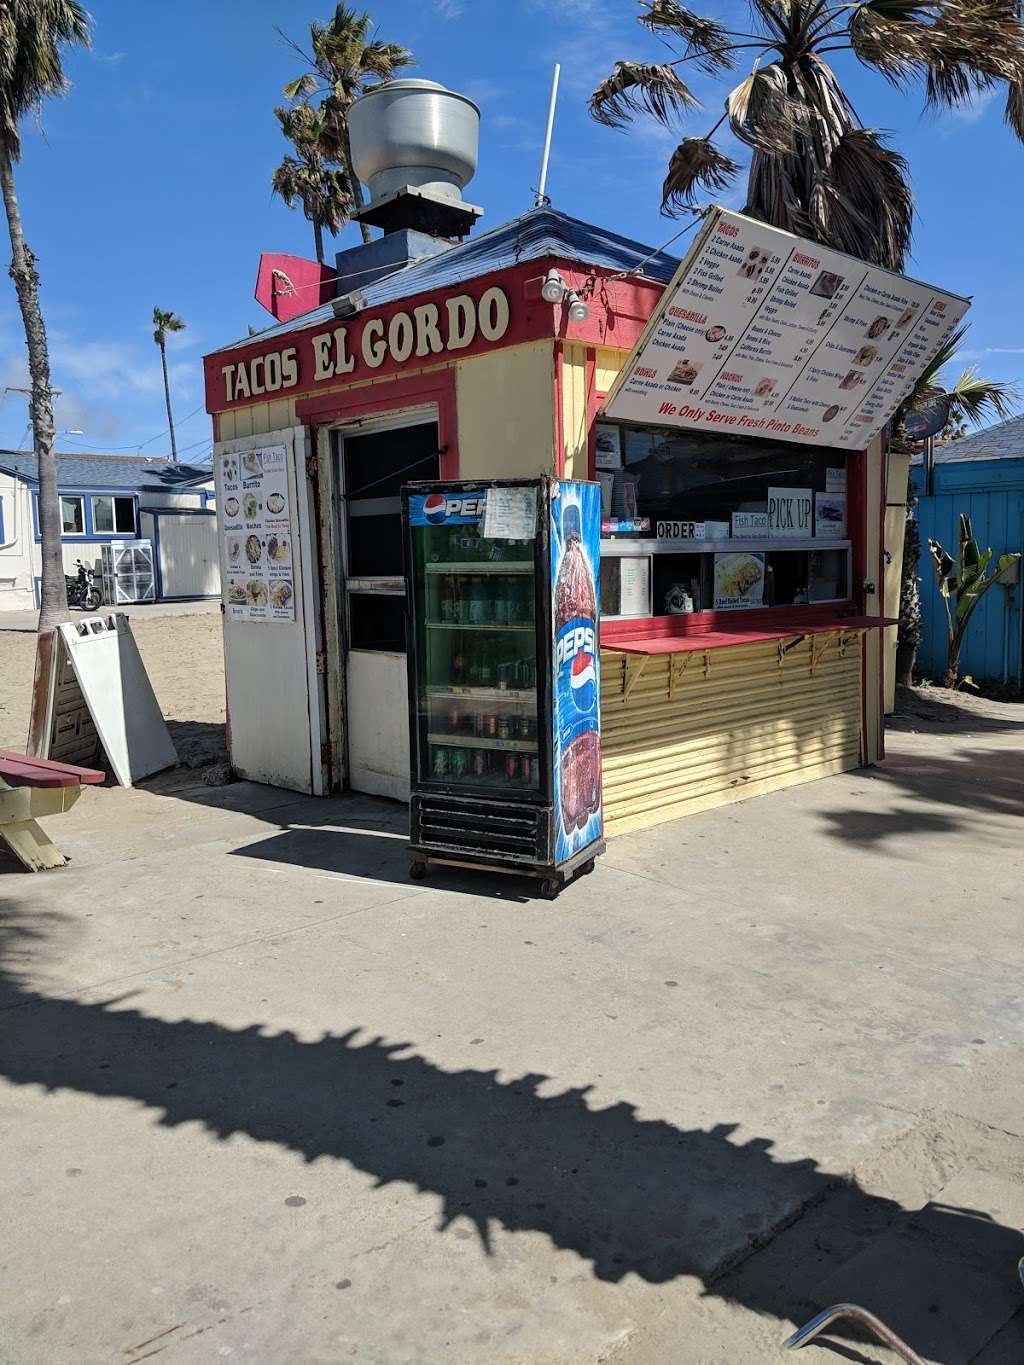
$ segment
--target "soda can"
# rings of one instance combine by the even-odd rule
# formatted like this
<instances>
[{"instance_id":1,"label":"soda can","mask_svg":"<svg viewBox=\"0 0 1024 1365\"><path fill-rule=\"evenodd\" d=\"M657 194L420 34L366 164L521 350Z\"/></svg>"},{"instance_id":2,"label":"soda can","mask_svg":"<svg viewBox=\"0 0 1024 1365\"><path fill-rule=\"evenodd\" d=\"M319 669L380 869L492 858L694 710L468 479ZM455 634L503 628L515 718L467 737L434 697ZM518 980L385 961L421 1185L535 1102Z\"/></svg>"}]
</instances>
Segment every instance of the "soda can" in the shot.
<instances>
[{"instance_id":1,"label":"soda can","mask_svg":"<svg viewBox=\"0 0 1024 1365\"><path fill-rule=\"evenodd\" d=\"M498 665L497 672L497 682L500 690L508 690L510 686L514 684L515 680L516 665L512 663L503 663Z\"/></svg>"},{"instance_id":2,"label":"soda can","mask_svg":"<svg viewBox=\"0 0 1024 1365\"><path fill-rule=\"evenodd\" d=\"M486 581L483 577L475 577L470 580L469 595L469 614L468 619L471 624L487 624L488 608Z\"/></svg>"},{"instance_id":3,"label":"soda can","mask_svg":"<svg viewBox=\"0 0 1024 1365\"><path fill-rule=\"evenodd\" d=\"M465 776L468 768L468 754L465 748L459 747L453 750L451 757L451 774L454 778L459 779Z\"/></svg>"},{"instance_id":4,"label":"soda can","mask_svg":"<svg viewBox=\"0 0 1024 1365\"><path fill-rule=\"evenodd\" d=\"M497 737L501 739L509 739L511 736L511 726L509 717L506 715L502 715L498 718L497 725Z\"/></svg>"},{"instance_id":5,"label":"soda can","mask_svg":"<svg viewBox=\"0 0 1024 1365\"><path fill-rule=\"evenodd\" d=\"M497 729L498 721L495 713L487 713L485 717L486 725L485 733L487 737L493 738L497 736Z\"/></svg>"},{"instance_id":6,"label":"soda can","mask_svg":"<svg viewBox=\"0 0 1024 1365\"><path fill-rule=\"evenodd\" d=\"M447 720L450 733L456 733L460 730L462 722L462 714L458 705L454 703L448 711Z\"/></svg>"},{"instance_id":7,"label":"soda can","mask_svg":"<svg viewBox=\"0 0 1024 1365\"><path fill-rule=\"evenodd\" d=\"M476 749L473 755L473 771L475 776L480 777L484 776L487 768L487 758L484 750Z\"/></svg>"},{"instance_id":8,"label":"soda can","mask_svg":"<svg viewBox=\"0 0 1024 1365\"><path fill-rule=\"evenodd\" d=\"M526 714L522 714L518 718L516 732L518 738L526 740L532 738L531 729L532 731L531 717Z\"/></svg>"},{"instance_id":9,"label":"soda can","mask_svg":"<svg viewBox=\"0 0 1024 1365\"><path fill-rule=\"evenodd\" d=\"M447 748L442 746L435 746L433 750L433 774L435 778L442 778L448 776L449 766L449 752Z\"/></svg>"},{"instance_id":10,"label":"soda can","mask_svg":"<svg viewBox=\"0 0 1024 1365\"><path fill-rule=\"evenodd\" d=\"M516 754L512 753L506 757L505 765L506 775L509 780L515 780L519 774L519 759Z\"/></svg>"}]
</instances>

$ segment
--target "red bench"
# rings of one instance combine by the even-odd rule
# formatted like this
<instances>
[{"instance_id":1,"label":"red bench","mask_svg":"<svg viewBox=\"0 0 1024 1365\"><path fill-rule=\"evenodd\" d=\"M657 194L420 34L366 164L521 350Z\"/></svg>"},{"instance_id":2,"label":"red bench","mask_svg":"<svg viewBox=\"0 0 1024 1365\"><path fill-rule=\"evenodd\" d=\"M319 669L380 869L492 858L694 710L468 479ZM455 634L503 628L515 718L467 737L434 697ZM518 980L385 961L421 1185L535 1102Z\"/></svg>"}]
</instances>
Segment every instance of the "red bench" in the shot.
<instances>
[{"instance_id":1,"label":"red bench","mask_svg":"<svg viewBox=\"0 0 1024 1365\"><path fill-rule=\"evenodd\" d=\"M67 861L37 823L37 817L60 813L69 809L77 800L84 785L101 783L106 775L101 771L32 757L0 748L0 837L28 870L37 871L63 866Z\"/></svg>"}]
</instances>

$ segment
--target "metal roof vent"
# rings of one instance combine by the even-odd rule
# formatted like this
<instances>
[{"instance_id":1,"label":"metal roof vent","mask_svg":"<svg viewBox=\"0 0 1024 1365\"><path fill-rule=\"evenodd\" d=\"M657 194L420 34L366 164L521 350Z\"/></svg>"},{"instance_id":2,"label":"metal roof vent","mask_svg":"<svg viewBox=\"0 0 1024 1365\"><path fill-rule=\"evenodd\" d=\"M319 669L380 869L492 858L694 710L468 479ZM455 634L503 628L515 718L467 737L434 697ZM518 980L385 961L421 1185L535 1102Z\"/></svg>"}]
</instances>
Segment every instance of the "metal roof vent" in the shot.
<instances>
[{"instance_id":1,"label":"metal roof vent","mask_svg":"<svg viewBox=\"0 0 1024 1365\"><path fill-rule=\"evenodd\" d=\"M467 234L484 210L461 200L461 191L475 173L478 157L480 111L471 100L436 83L417 79L401 79L380 84L361 96L349 107L348 122L354 171L370 191L371 202L353 216L388 233L407 228L444 237L460 237Z\"/></svg>"}]
</instances>

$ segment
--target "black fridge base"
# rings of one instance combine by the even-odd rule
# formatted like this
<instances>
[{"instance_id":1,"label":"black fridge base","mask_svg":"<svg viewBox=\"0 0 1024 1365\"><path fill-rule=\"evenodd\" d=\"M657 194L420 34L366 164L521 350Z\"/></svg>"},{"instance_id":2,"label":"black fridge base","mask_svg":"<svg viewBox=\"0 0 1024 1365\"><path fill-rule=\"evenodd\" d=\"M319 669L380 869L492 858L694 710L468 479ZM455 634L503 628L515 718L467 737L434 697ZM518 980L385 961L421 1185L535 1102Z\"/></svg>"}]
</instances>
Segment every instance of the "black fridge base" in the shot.
<instances>
[{"instance_id":1,"label":"black fridge base","mask_svg":"<svg viewBox=\"0 0 1024 1365\"><path fill-rule=\"evenodd\" d=\"M596 858L605 852L606 845L603 840L595 840L568 861L557 866L545 865L533 865L488 858L485 854L475 853L460 856L457 852L413 845L409 847L410 875L415 881L425 879L428 864L478 870L533 879L539 883L538 890L540 896L553 901L569 882L594 871Z\"/></svg>"}]
</instances>

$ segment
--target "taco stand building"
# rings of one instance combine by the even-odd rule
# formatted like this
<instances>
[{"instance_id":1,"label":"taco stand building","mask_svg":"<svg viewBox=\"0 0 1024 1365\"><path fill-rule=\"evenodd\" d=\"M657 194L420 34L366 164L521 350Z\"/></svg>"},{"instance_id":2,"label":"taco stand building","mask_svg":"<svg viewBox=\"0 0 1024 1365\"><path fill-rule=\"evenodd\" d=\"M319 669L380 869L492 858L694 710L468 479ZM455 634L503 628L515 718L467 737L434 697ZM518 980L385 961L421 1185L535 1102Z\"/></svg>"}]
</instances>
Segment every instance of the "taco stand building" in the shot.
<instances>
[{"instance_id":1,"label":"taco stand building","mask_svg":"<svg viewBox=\"0 0 1024 1365\"><path fill-rule=\"evenodd\" d=\"M213 421L219 516L257 459L279 519L272 543L286 566L256 600L246 600L243 541L221 536L229 748L238 775L318 795L344 787L403 800L409 793L409 738L400 488L416 480L599 479L604 503L601 550L601 710L605 823L610 835L876 761L884 756L884 715L891 686L907 472L906 459L884 453L878 420L858 443L831 437L821 415L785 416L771 379L739 398L741 375L725 366L726 402L688 399L703 363L682 358L662 385L649 359L673 326L724 355L751 318L731 322L678 303L687 269L734 249L737 215L710 214L680 270L679 260L541 204L500 227L466 236L479 211L461 201L466 159L441 175L436 145L417 184L408 166L365 175L373 197L364 217L386 229L383 239L338 255L336 273L292 257L263 257L257 294L280 320L267 331L205 357L206 400ZM772 270L808 271L822 333L846 288L836 270L803 266L798 239L787 239L786 258L735 256L756 300ZM430 98L471 103L425 82L394 82L358 103ZM872 364L899 311L892 301L886 315L870 319L857 364ZM905 390L912 366L894 367ZM823 406L826 425L843 405Z\"/></svg>"}]
</instances>

